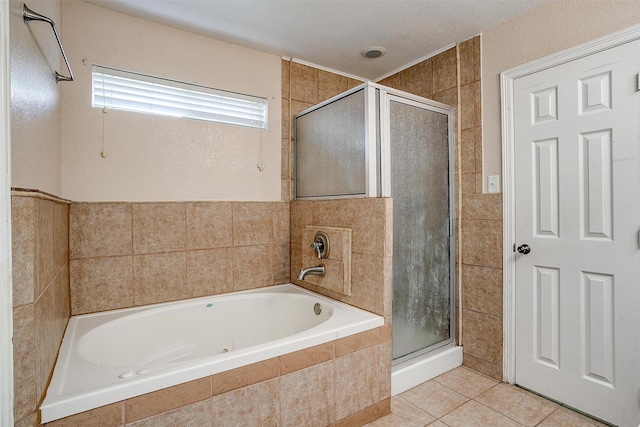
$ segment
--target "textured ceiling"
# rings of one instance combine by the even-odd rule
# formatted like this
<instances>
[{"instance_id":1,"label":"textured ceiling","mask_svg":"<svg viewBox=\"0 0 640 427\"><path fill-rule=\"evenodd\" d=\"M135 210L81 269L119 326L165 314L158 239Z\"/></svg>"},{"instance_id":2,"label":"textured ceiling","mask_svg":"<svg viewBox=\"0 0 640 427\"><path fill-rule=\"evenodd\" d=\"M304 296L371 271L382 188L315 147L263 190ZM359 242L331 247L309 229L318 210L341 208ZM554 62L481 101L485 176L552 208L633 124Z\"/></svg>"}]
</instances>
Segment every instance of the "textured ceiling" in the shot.
<instances>
[{"instance_id":1,"label":"textured ceiling","mask_svg":"<svg viewBox=\"0 0 640 427\"><path fill-rule=\"evenodd\" d=\"M549 0L86 0L91 3L142 18L272 54L290 57L344 73L370 80L376 80L414 63L457 42L463 41L544 4ZM383 46L387 51L385 55L376 59L363 58L359 52L371 46Z\"/></svg>"}]
</instances>

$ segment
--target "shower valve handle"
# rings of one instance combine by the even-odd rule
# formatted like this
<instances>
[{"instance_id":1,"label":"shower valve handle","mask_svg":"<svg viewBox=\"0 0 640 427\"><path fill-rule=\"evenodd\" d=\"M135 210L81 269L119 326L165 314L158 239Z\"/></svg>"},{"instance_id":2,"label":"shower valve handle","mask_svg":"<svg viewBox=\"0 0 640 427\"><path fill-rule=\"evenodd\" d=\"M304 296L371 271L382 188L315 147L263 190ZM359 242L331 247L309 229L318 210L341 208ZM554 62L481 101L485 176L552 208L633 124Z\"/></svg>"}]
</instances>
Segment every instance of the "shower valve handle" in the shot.
<instances>
[{"instance_id":1,"label":"shower valve handle","mask_svg":"<svg viewBox=\"0 0 640 427\"><path fill-rule=\"evenodd\" d=\"M317 257L322 260L322 253L324 250L324 244L322 240L318 239L311 244L311 248L315 251L316 251Z\"/></svg>"},{"instance_id":2,"label":"shower valve handle","mask_svg":"<svg viewBox=\"0 0 640 427\"><path fill-rule=\"evenodd\" d=\"M327 258L329 254L329 240L327 234L321 231L320 231L315 234L313 243L310 246L316 253L317 258L320 259Z\"/></svg>"}]
</instances>

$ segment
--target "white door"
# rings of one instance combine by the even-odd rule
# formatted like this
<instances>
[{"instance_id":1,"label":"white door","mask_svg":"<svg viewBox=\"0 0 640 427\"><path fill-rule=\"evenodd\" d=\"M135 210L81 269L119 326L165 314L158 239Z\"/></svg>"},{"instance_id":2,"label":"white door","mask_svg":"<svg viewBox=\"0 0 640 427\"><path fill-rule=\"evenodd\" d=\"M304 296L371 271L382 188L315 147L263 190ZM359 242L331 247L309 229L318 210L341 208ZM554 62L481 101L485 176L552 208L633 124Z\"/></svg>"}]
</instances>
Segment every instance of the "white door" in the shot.
<instances>
[{"instance_id":1,"label":"white door","mask_svg":"<svg viewBox=\"0 0 640 427\"><path fill-rule=\"evenodd\" d=\"M514 80L515 239L521 252L516 254L515 270L516 326L516 383L604 420L622 426L639 426L640 419L640 94L637 90L640 45L635 41Z\"/></svg>"}]
</instances>

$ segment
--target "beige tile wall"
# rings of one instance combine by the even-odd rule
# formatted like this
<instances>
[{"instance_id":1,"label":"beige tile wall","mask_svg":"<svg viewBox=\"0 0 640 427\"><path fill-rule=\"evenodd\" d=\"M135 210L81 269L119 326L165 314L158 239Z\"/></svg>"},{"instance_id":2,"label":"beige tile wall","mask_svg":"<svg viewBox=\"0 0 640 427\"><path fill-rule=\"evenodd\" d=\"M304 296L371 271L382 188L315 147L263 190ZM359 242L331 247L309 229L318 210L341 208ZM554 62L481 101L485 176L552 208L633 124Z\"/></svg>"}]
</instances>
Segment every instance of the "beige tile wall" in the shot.
<instances>
[{"instance_id":1,"label":"beige tile wall","mask_svg":"<svg viewBox=\"0 0 640 427\"><path fill-rule=\"evenodd\" d=\"M282 196L283 200L292 200L293 182L292 129L292 120L293 116L311 107L362 83L361 81L290 61L282 60L282 162L281 173L283 191Z\"/></svg>"},{"instance_id":2,"label":"beige tile wall","mask_svg":"<svg viewBox=\"0 0 640 427\"><path fill-rule=\"evenodd\" d=\"M323 276L309 275L305 277L305 281L321 287L328 290L333 291L347 295L351 295L351 282L352 272L351 268L352 240L352 229L346 228L323 226L306 226L304 231L301 245L302 265L307 266L315 266L321 263L325 268L325 272ZM315 250L309 250L311 245L307 242L313 242L317 233L324 233L328 240L328 252L320 261Z\"/></svg>"},{"instance_id":3,"label":"beige tile wall","mask_svg":"<svg viewBox=\"0 0 640 427\"><path fill-rule=\"evenodd\" d=\"M382 327L254 364L101 407L46 424L47 427L81 427L150 426L157 427L183 425L220 427L241 426L323 427L327 426L342 427L363 425L390 412L390 376L380 377L379 373L390 370L390 324Z\"/></svg>"},{"instance_id":4,"label":"beige tile wall","mask_svg":"<svg viewBox=\"0 0 640 427\"><path fill-rule=\"evenodd\" d=\"M28 426L39 425L39 414L37 410L42 400L51 375L65 328L70 314L68 246L68 202L36 193L15 192L12 197L13 314L14 328L13 332L14 354L14 416L16 426Z\"/></svg>"},{"instance_id":5,"label":"beige tile wall","mask_svg":"<svg viewBox=\"0 0 640 427\"><path fill-rule=\"evenodd\" d=\"M462 343L464 347L464 364L497 379L502 378L502 194L482 194L482 145L480 76L480 36L476 36L438 55L390 77L379 83L442 102L452 106L456 109L456 183L459 194L457 212L459 234L457 243L462 263L458 265L458 279L462 285L462 297L457 300L458 315L462 309Z\"/></svg>"},{"instance_id":6,"label":"beige tile wall","mask_svg":"<svg viewBox=\"0 0 640 427\"><path fill-rule=\"evenodd\" d=\"M391 309L391 289L390 285L392 242L392 208L390 199L344 199L323 201L292 201L291 206L291 278L294 283L342 301L384 316L390 323ZM286 192L282 198L293 199L292 126L292 118L296 114L362 83L357 80L290 61L282 60L282 69L283 123L282 127L283 147L287 147L282 156L283 187ZM310 283L295 280L301 268L308 266L302 264L303 231L305 226L322 226L347 228L352 230L352 296L347 296L336 292L332 292Z\"/></svg>"},{"instance_id":7,"label":"beige tile wall","mask_svg":"<svg viewBox=\"0 0 640 427\"><path fill-rule=\"evenodd\" d=\"M261 287L289 281L289 204L285 202L167 202L163 203L73 203L70 208L70 273L72 313L77 314L101 311Z\"/></svg>"},{"instance_id":8,"label":"beige tile wall","mask_svg":"<svg viewBox=\"0 0 640 427\"><path fill-rule=\"evenodd\" d=\"M315 201L291 201L291 278L294 283L330 297L378 314L385 317L386 323L390 323L391 315L391 286L392 244L391 232L392 228L392 200L388 198L360 198L350 199ZM310 225L347 228L352 230L351 279L351 296L331 291L306 281L298 281L296 278L301 269L311 265L303 265L303 249L312 253L312 249L303 240L305 227Z\"/></svg>"},{"instance_id":9,"label":"beige tile wall","mask_svg":"<svg viewBox=\"0 0 640 427\"><path fill-rule=\"evenodd\" d=\"M462 199L460 216L462 261L461 273L462 287L462 337L464 348L464 364L476 370L502 381L502 348L503 344L502 311L502 194L483 194L481 106L480 79L480 35L459 45L461 98L461 117L460 121L461 133L459 174L462 182Z\"/></svg>"},{"instance_id":10,"label":"beige tile wall","mask_svg":"<svg viewBox=\"0 0 640 427\"><path fill-rule=\"evenodd\" d=\"M480 73L480 35L459 44L455 47L411 67L380 82L382 84L442 102L454 107L456 120L456 180L459 196L457 202L458 252L458 280L462 285L462 296L458 295L457 303L458 334L464 347L464 364L498 379L502 377L502 214L502 199L500 194L482 194L482 147ZM360 83L346 78L283 60L283 119L288 117ZM283 191L291 197L292 177L290 134L291 124L283 120ZM293 230L297 220L293 217L300 214L297 202L292 202L292 245L296 244L297 237ZM292 251L292 277L296 276L299 269L296 252ZM377 302L371 300L364 303L365 308L375 311ZM345 212L343 208L337 221L344 220ZM371 258L361 257L364 262L370 262ZM482 335L477 332L487 327ZM367 271L376 271L374 266ZM327 221L327 225L338 225ZM355 253L354 262L359 258ZM338 294L329 296L339 298ZM370 239L364 242L376 242Z\"/></svg>"},{"instance_id":11,"label":"beige tile wall","mask_svg":"<svg viewBox=\"0 0 640 427\"><path fill-rule=\"evenodd\" d=\"M344 390L352 390L357 392L338 397L335 403L335 418L344 420L337 425L361 425L382 415L377 408L382 407L387 408L390 395L391 351L391 310L392 200L387 198L368 198L319 201L291 201L291 278L294 283L330 297L381 315L385 317L386 328L380 339L379 352L363 352L336 363L337 394ZM293 62L282 61L283 127L283 176L283 198L292 199L293 180L291 128L293 115L362 83L356 80ZM303 264L303 251L308 247L303 240L305 226L324 226L350 229L352 233L351 274L351 296L332 291L305 281L295 280L301 268L309 266ZM353 382L353 374L366 380L359 385ZM377 372L364 372L371 368L371 363L379 367Z\"/></svg>"}]
</instances>

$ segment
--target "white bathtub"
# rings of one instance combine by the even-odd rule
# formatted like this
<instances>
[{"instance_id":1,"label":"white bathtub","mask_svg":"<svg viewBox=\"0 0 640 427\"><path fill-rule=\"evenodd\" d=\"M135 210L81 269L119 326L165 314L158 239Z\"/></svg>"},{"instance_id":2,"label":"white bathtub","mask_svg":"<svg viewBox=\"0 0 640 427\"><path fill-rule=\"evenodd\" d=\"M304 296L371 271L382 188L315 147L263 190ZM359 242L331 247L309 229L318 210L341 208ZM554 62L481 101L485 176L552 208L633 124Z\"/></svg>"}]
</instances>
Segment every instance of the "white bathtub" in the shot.
<instances>
[{"instance_id":1,"label":"white bathtub","mask_svg":"<svg viewBox=\"0 0 640 427\"><path fill-rule=\"evenodd\" d=\"M317 345L383 325L382 317L316 294L291 284L286 284L255 290L78 316L71 317L64 337L52 379L41 407L42 423L47 422L136 396ZM314 312L317 303L322 307L319 315Z\"/></svg>"}]
</instances>

